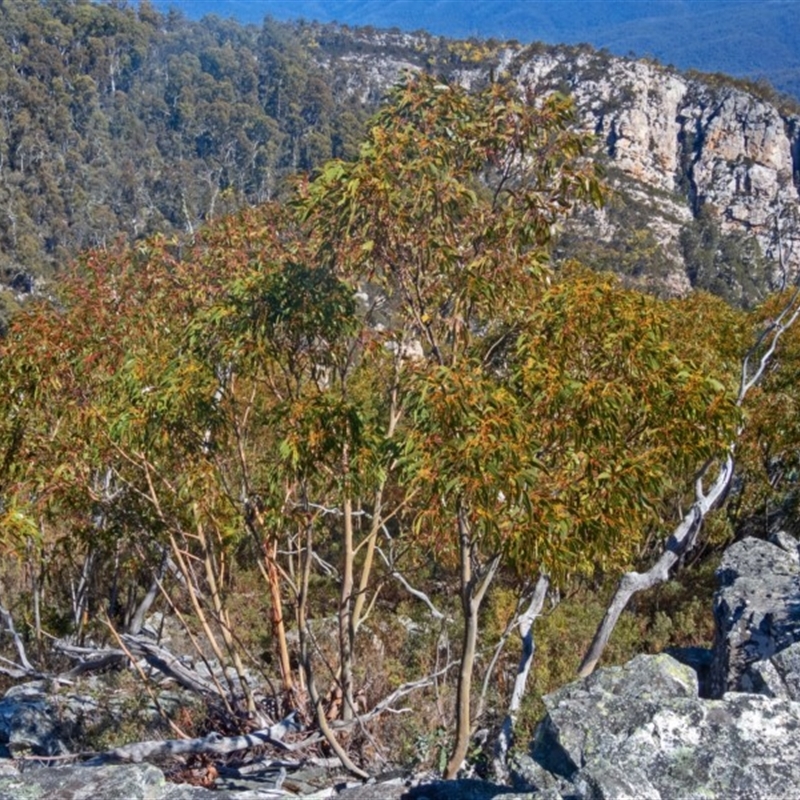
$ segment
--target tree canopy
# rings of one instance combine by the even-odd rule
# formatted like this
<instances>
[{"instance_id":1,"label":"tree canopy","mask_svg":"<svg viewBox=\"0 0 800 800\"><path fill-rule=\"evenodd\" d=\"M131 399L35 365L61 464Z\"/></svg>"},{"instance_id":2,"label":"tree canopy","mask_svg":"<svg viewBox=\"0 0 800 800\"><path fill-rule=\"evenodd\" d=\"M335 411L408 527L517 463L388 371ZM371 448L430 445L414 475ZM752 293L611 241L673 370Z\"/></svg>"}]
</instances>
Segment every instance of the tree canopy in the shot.
<instances>
[{"instance_id":1,"label":"tree canopy","mask_svg":"<svg viewBox=\"0 0 800 800\"><path fill-rule=\"evenodd\" d=\"M132 625L153 598L192 618L220 661L232 665L250 710L254 701L243 666L249 655L235 622L236 586L251 572L265 581L256 604L269 612L268 648L277 658L281 703L312 716L338 755L361 775L329 721L352 722L375 680L367 671L365 626L370 616L393 608L386 596L404 590L431 608L457 597L461 643L451 693L453 738L446 774L456 775L467 753L476 707L472 679L482 640L481 613L499 578L522 587L540 574L564 589L583 578L603 582L646 557L648 543L669 529L697 472L726 449L742 424L735 373L750 328L746 316L703 294L668 302L624 287L612 276L569 263L554 269L547 256L555 229L576 207L603 201L601 180L567 98L524 96L501 81L476 92L421 74L396 87L352 160L331 160L298 185L290 203L244 211L204 227L189 244L163 238L86 253L54 298L33 304L15 318L2 350L2 488L8 547L35 546L41 563L88 588L59 598L71 610L61 627L82 630L93 615L105 614L120 628ZM439 596L411 585L421 563L448 576Z\"/></svg>"}]
</instances>

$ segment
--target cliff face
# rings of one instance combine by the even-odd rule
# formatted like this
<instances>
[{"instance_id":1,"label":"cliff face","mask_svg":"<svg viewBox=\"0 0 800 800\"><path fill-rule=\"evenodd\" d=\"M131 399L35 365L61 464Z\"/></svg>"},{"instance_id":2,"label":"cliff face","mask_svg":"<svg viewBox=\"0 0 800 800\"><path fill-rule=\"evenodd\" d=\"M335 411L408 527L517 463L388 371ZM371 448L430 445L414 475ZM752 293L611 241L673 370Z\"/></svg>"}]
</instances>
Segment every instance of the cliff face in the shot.
<instances>
[{"instance_id":1,"label":"cliff face","mask_svg":"<svg viewBox=\"0 0 800 800\"><path fill-rule=\"evenodd\" d=\"M729 283L745 284L741 271L761 272L751 276L753 285L732 293L730 299L752 303L783 280L781 257L790 276L800 272L800 118L718 76L707 78L688 76L651 62L623 59L585 48L546 48L540 45L526 48L506 48L496 53L490 72L496 75L505 73L538 92L557 90L573 95L584 127L597 135L599 156L605 161L611 186L617 191L615 201L603 212L584 215L571 232L586 242L578 255L591 260L590 242L610 245L604 257L610 267L619 248L631 263L621 270L631 277L676 293L695 285L713 288L716 277L705 274L692 261L689 245L692 235L709 240L708 230L716 230L716 270L725 271L733 253L754 236L759 248L751 247L725 278ZM636 231L657 248L661 266L656 277L639 275L630 232ZM489 79L490 69L484 64L472 66L461 64L449 74L467 86L477 86ZM380 76L385 82L390 71L383 70ZM374 51L369 58L382 60Z\"/></svg>"},{"instance_id":2,"label":"cliff face","mask_svg":"<svg viewBox=\"0 0 800 800\"><path fill-rule=\"evenodd\" d=\"M642 61L631 61L594 53L574 57L545 55L521 61L517 78L541 89L568 88L575 99L585 125L597 134L619 189L626 194L659 192L660 202L651 203L649 227L679 269L683 258L675 247L682 228L702 212L717 223L723 233L755 236L767 261L767 269L773 285L782 280L780 257L791 275L800 270L800 221L798 217L798 186L800 182L800 124L797 116L783 116L774 105L732 85L713 86L698 78L687 78L668 69ZM672 283L677 289L681 281L673 274Z\"/></svg>"}]
</instances>

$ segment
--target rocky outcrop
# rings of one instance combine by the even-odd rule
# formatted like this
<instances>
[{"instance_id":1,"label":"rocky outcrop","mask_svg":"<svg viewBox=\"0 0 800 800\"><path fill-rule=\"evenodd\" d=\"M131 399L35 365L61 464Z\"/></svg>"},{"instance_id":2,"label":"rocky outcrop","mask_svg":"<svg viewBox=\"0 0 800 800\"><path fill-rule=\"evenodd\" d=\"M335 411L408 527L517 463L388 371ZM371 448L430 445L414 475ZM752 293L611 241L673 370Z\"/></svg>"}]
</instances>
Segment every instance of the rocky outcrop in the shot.
<instances>
[{"instance_id":1,"label":"rocky outcrop","mask_svg":"<svg viewBox=\"0 0 800 800\"><path fill-rule=\"evenodd\" d=\"M62 755L69 751L62 740L62 727L54 704L39 684L22 684L10 688L0 703L0 757L7 757L30 754L44 756Z\"/></svg>"},{"instance_id":2,"label":"rocky outcrop","mask_svg":"<svg viewBox=\"0 0 800 800\"><path fill-rule=\"evenodd\" d=\"M287 779L285 768L278 779L246 777L220 765L215 790L168 783L159 768L144 765L36 766L36 759L12 760L10 756L63 754L68 728L89 702L84 695L54 696L37 682L14 688L0 702L0 743L5 744L5 759L0 759L0 800L21 797L178 800L248 800L276 798L289 791L314 800L339 796L343 800L646 800L742 799L755 800L800 796L800 740L795 733L800 729L800 543L784 532L775 532L769 541L749 537L729 547L720 563L714 609L718 630L713 653L695 648L675 652L681 661L668 654L638 656L626 665L602 669L543 698L547 712L527 753L514 757L511 766L513 788L476 780L447 781L397 778L362 786L334 785L344 776L301 765ZM715 697L699 697L698 673L711 675L708 684ZM21 773L19 763L32 765Z\"/></svg>"},{"instance_id":3,"label":"rocky outcrop","mask_svg":"<svg viewBox=\"0 0 800 800\"><path fill-rule=\"evenodd\" d=\"M719 698L726 692L754 692L771 696L800 700L800 643L800 601L800 553L797 540L783 532L774 534L770 541L749 537L727 548L717 572L720 587L715 597L714 608L716 635L711 674L711 695Z\"/></svg>"},{"instance_id":4,"label":"rocky outcrop","mask_svg":"<svg viewBox=\"0 0 800 800\"><path fill-rule=\"evenodd\" d=\"M348 789L336 795L336 800L560 800L560 796L526 791L517 792L505 786L501 786L483 781L467 779L463 780L422 782L414 786L407 786L400 781L370 785Z\"/></svg>"},{"instance_id":5,"label":"rocky outcrop","mask_svg":"<svg viewBox=\"0 0 800 800\"><path fill-rule=\"evenodd\" d=\"M546 789L577 800L643 800L680 800L684 798L747 798L753 800L800 796L800 777L793 766L800 757L800 742L794 734L800 725L800 703L752 694L732 693L717 701L698 698L695 672L665 654L656 656L640 656L624 666L600 670L590 677L567 686L545 698L548 715L538 729L530 754L517 759L515 777L521 787Z\"/></svg>"},{"instance_id":6,"label":"rocky outcrop","mask_svg":"<svg viewBox=\"0 0 800 800\"><path fill-rule=\"evenodd\" d=\"M691 284L680 242L681 232L704 210L729 235L755 236L768 261L767 270L773 286L782 279L778 249L782 245L790 275L800 269L800 115L777 108L763 91L758 97L740 84L714 76L687 75L650 61L621 58L586 46L554 48L536 44L527 47L509 46L497 50L491 71L486 65L456 67L450 76L469 88L485 85L491 75L508 75L523 87L537 92L562 91L573 95L584 127L596 135L609 180L629 215L625 218L611 208L585 217L584 223L592 228L588 239L603 243L625 238L632 228L651 232L672 272L658 279L671 292L687 292ZM356 96L375 97L386 91L406 70L423 68L413 45L399 36L385 42L386 52L375 49L358 57L360 81L347 89ZM630 219L631 208L639 211L636 221ZM406 59L397 56L405 47Z\"/></svg>"},{"instance_id":7,"label":"rocky outcrop","mask_svg":"<svg viewBox=\"0 0 800 800\"><path fill-rule=\"evenodd\" d=\"M685 664L666 654L638 657L622 667L611 667L567 686L544 698L548 714L539 726L529 754L518 758L514 774L520 788L550 792L554 796L585 800L712 798L767 798L800 796L800 780L793 767L800 755L800 648L800 543L785 532L773 532L769 541L749 537L730 546L724 555L717 572L719 588L713 605L717 631L713 652L693 648L675 653ZM698 672L702 677L710 698L698 697Z\"/></svg>"}]
</instances>

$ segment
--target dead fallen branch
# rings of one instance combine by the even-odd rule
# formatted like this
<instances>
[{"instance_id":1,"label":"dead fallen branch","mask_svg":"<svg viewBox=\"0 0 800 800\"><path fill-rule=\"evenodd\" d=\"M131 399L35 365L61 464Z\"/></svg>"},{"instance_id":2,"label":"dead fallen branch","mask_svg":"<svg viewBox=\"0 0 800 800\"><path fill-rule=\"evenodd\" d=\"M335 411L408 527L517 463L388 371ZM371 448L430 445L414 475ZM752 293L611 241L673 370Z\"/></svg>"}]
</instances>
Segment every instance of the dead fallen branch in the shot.
<instances>
[{"instance_id":1,"label":"dead fallen branch","mask_svg":"<svg viewBox=\"0 0 800 800\"><path fill-rule=\"evenodd\" d=\"M212 681L205 679L166 649L140 636L124 634L119 637L126 648L136 657L145 659L149 665L174 680L182 687L202 695L220 696L219 686Z\"/></svg>"},{"instance_id":2,"label":"dead fallen branch","mask_svg":"<svg viewBox=\"0 0 800 800\"><path fill-rule=\"evenodd\" d=\"M55 640L52 646L54 650L77 662L73 667L58 677L68 679L77 677L87 672L98 671L121 666L126 662L127 658L124 652L115 648L93 648L74 645L62 640Z\"/></svg>"},{"instance_id":3,"label":"dead fallen branch","mask_svg":"<svg viewBox=\"0 0 800 800\"><path fill-rule=\"evenodd\" d=\"M124 745L96 755L84 763L93 766L110 763L136 763L158 761L176 757L202 754L222 756L267 745L275 747L285 752L296 752L321 741L321 737L315 735L294 743L283 742L283 738L288 732L297 731L301 728L293 712L290 716L273 726L246 734L225 737L217 733L212 733L200 738L144 741Z\"/></svg>"},{"instance_id":4,"label":"dead fallen branch","mask_svg":"<svg viewBox=\"0 0 800 800\"><path fill-rule=\"evenodd\" d=\"M0 620L4 629L12 638L19 660L19 665L6 659L1 659L11 667L0 669L0 672L16 679L33 677L36 678L42 677L42 673L38 672L32 665L28 659L24 644L22 639L16 630L11 613L0 603Z\"/></svg>"}]
</instances>

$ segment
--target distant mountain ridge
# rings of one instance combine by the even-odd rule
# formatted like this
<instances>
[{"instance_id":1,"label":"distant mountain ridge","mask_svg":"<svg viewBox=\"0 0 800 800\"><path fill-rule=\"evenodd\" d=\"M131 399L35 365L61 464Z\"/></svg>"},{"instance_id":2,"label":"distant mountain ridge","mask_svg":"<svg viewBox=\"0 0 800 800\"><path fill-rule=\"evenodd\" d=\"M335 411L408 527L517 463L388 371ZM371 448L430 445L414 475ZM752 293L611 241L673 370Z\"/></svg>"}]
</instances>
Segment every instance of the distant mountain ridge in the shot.
<instances>
[{"instance_id":1,"label":"distant mountain ridge","mask_svg":"<svg viewBox=\"0 0 800 800\"><path fill-rule=\"evenodd\" d=\"M780 91L800 98L800 15L795 0L660 0L653 2L578 0L539 0L535 2L515 0L307 0L156 0L155 5L163 10L173 6L195 20L208 13L260 25L266 13L280 20L302 19L386 28L397 27L409 31L421 29L446 37L515 39L525 43L540 41L552 44L585 42L619 55L651 56L679 68L722 73L752 79L765 79Z\"/></svg>"},{"instance_id":2,"label":"distant mountain ridge","mask_svg":"<svg viewBox=\"0 0 800 800\"><path fill-rule=\"evenodd\" d=\"M428 71L476 90L498 75L536 92L560 91L574 96L582 126L597 136L597 152L615 192L606 210L572 224L558 242L555 256L618 272L635 285L672 294L703 287L746 307L756 303L787 274L800 272L800 102L779 97L770 88L720 76L684 73L648 60L638 61L580 45L509 44L325 24L282 23L270 18L258 27L210 16L197 23L180 14L160 14L151 4L65 3L60 0L3 0L0 11L0 323L33 290L86 247L109 247L118 236L133 242L153 234L193 236L208 219L284 196L292 175L312 172L331 157L349 159L357 155L369 117L405 70Z\"/></svg>"}]
</instances>

